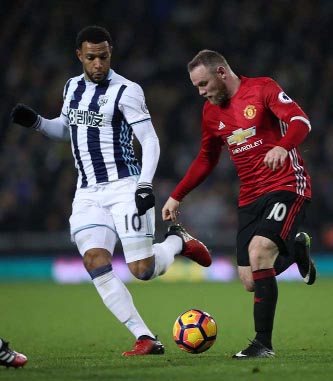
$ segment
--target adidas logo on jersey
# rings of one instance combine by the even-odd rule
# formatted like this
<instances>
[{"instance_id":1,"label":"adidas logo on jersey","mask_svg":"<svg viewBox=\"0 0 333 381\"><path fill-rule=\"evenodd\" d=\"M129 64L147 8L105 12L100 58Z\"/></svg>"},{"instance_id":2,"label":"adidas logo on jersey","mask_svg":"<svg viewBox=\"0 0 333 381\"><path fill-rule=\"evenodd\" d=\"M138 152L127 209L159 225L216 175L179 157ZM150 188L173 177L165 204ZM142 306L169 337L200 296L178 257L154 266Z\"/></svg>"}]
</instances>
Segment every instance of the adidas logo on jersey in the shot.
<instances>
[{"instance_id":1,"label":"adidas logo on jersey","mask_svg":"<svg viewBox=\"0 0 333 381\"><path fill-rule=\"evenodd\" d=\"M218 127L218 130L220 130L225 127L225 125L221 120Z\"/></svg>"}]
</instances>

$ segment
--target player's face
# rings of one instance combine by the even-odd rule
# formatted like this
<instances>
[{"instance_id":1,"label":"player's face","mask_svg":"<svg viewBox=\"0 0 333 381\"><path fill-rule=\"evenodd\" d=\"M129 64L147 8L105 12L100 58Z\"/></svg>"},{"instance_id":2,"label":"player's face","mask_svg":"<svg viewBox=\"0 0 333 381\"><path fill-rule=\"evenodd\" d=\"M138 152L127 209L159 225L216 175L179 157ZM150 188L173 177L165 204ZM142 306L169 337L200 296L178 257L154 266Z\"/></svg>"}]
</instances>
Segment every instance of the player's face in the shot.
<instances>
[{"instance_id":1,"label":"player's face","mask_svg":"<svg viewBox=\"0 0 333 381\"><path fill-rule=\"evenodd\" d=\"M203 65L201 65L194 68L190 73L190 77L193 85L198 88L199 94L208 99L211 104L216 105L221 105L228 101L230 97L227 87L221 75L218 71L214 72L210 69Z\"/></svg>"},{"instance_id":2,"label":"player's face","mask_svg":"<svg viewBox=\"0 0 333 381\"><path fill-rule=\"evenodd\" d=\"M88 42L83 42L81 49L77 49L76 53L79 59L82 63L84 72L87 79L95 83L99 83L103 81L107 76L109 72L110 68L111 56L112 48L107 41L95 44Z\"/></svg>"}]
</instances>

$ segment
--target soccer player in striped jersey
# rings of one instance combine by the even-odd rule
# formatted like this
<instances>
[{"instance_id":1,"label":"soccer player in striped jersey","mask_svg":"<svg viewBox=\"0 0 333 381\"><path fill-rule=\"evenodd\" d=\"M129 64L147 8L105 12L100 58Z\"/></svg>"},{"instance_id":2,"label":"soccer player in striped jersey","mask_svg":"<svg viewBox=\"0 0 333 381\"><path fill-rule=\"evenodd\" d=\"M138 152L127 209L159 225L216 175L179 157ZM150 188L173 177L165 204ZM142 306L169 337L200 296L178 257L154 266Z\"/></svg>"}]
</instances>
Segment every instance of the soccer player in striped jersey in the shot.
<instances>
[{"instance_id":1,"label":"soccer player in striped jersey","mask_svg":"<svg viewBox=\"0 0 333 381\"><path fill-rule=\"evenodd\" d=\"M9 347L9 343L4 340L5 339L0 338L0 366L11 367L17 368L18 367L22 367L26 364L28 360L26 356L24 354L17 352L13 350Z\"/></svg>"},{"instance_id":2,"label":"soccer player in striped jersey","mask_svg":"<svg viewBox=\"0 0 333 381\"><path fill-rule=\"evenodd\" d=\"M239 209L239 224L237 238L237 260L239 275L247 291L254 292L254 319L256 336L247 348L232 357L240 359L275 356L272 345L272 332L278 293L276 276L295 262L306 284L312 285L316 278L316 268L310 256L310 238L306 233L298 231L304 219L305 210L311 200L311 190L310 179L298 148L308 134L311 128L307 115L301 109L282 89L273 79L267 77L255 78L238 77L232 70L223 56L214 51L204 50L196 55L188 65L190 79L201 95L207 99L203 108L201 149L184 177L176 187L162 209L163 220L175 220L181 202L188 193L206 179L217 164L223 147L227 148L236 168L240 180Z\"/></svg>"},{"instance_id":3,"label":"soccer player in striped jersey","mask_svg":"<svg viewBox=\"0 0 333 381\"><path fill-rule=\"evenodd\" d=\"M205 245L188 234L180 224L174 224L169 227L164 243L153 244L155 228L155 200L152 183L157 166L160 152L159 141L154 129L142 89L139 85L123 77L110 68L112 49L112 41L109 32L104 28L97 26L89 26L78 32L76 53L83 66L83 74L68 80L64 88L64 101L60 117L50 120L42 117L29 107L23 104L17 104L12 111L11 115L13 122L26 127L31 127L51 138L61 140L70 140L76 167L78 171L77 189L75 194L70 222L71 236L83 258L83 262L107 308L132 332L136 339L133 350L124 352L124 356L155 354L164 354L164 347L143 321L134 305L132 298L127 288L114 272L112 266L112 257L117 239L121 241L126 262L133 275L142 280L149 280L165 273L173 262L175 255L180 254L204 266L211 265L211 256ZM133 145L134 135L142 146L141 166L134 154Z\"/></svg>"}]
</instances>

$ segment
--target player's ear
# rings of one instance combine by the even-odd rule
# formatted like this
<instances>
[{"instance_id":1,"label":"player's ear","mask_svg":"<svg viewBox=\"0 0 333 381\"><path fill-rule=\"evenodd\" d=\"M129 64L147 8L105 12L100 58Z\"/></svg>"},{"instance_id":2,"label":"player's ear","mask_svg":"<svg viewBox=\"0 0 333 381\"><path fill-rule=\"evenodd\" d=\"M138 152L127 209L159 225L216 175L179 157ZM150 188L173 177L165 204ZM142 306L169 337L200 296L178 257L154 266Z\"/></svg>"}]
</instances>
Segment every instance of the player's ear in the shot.
<instances>
[{"instance_id":1,"label":"player's ear","mask_svg":"<svg viewBox=\"0 0 333 381\"><path fill-rule=\"evenodd\" d=\"M82 55L82 51L80 49L76 49L76 54L78 58L82 63L83 60Z\"/></svg>"},{"instance_id":2,"label":"player's ear","mask_svg":"<svg viewBox=\"0 0 333 381\"><path fill-rule=\"evenodd\" d=\"M221 65L217 67L217 74L221 76L223 80L224 79L226 78L226 70L224 66Z\"/></svg>"}]
</instances>

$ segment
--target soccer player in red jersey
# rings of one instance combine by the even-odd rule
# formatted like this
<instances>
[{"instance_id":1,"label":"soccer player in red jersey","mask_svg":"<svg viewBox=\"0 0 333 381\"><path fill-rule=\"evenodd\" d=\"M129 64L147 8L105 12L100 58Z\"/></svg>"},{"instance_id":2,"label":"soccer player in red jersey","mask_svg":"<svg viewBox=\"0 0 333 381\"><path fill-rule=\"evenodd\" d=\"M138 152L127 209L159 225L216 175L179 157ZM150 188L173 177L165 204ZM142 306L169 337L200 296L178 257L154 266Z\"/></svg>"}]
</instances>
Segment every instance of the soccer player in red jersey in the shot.
<instances>
[{"instance_id":1,"label":"soccer player in red jersey","mask_svg":"<svg viewBox=\"0 0 333 381\"><path fill-rule=\"evenodd\" d=\"M186 174L176 187L162 209L162 219L176 221L180 203L188 193L206 179L218 163L223 147L227 147L232 160L235 164L240 181L240 189L238 211L237 258L239 276L246 290L254 293L254 320L256 335L247 348L234 355L236 359L271 357L275 355L272 345L272 332L278 293L276 276L285 270L295 261L306 284L312 285L316 278L316 268L310 256L310 238L307 233L298 231L311 198L311 187L310 178L298 149L310 131L311 127L308 117L295 101L291 99L273 79L267 77L251 78L236 75L232 70L223 56L216 51L202 50L188 64L190 79L201 95L207 99L203 108L201 149Z\"/></svg>"}]
</instances>

